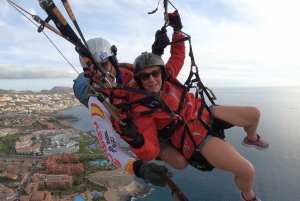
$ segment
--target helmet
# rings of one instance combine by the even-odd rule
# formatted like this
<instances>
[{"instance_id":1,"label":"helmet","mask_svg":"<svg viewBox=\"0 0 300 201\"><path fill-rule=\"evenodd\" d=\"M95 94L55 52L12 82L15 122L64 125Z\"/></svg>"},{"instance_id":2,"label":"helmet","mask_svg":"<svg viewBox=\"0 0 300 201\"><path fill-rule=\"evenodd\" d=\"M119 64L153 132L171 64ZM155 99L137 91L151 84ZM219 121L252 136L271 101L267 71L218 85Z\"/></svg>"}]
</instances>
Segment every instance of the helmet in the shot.
<instances>
[{"instance_id":1,"label":"helmet","mask_svg":"<svg viewBox=\"0 0 300 201\"><path fill-rule=\"evenodd\" d=\"M162 80L164 80L166 76L166 68L163 61L160 56L156 55L157 54L150 53L144 52L146 53L143 53L135 59L134 64L134 72L135 76L134 77L137 83L141 86L142 86L142 84L140 80L137 76L138 73L142 70L149 67L156 66L160 66L162 71Z\"/></svg>"},{"instance_id":2,"label":"helmet","mask_svg":"<svg viewBox=\"0 0 300 201\"><path fill-rule=\"evenodd\" d=\"M111 46L109 42L106 40L102 38L92 38L94 39L89 39L87 42L88 47L95 61L98 63L108 58L112 64L115 68L117 72L119 72L118 63L118 61L116 57L117 51L117 49L115 45ZM87 66L84 60L80 55L79 57L80 63L83 69L87 68Z\"/></svg>"}]
</instances>

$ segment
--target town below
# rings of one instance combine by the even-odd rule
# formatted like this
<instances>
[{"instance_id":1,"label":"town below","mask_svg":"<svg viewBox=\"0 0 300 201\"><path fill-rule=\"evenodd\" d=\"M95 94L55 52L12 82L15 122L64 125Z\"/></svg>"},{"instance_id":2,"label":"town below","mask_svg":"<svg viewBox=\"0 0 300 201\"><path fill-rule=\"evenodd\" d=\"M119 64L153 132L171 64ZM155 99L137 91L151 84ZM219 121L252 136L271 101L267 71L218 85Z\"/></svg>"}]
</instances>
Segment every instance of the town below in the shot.
<instances>
[{"instance_id":1,"label":"town below","mask_svg":"<svg viewBox=\"0 0 300 201\"><path fill-rule=\"evenodd\" d=\"M78 120L77 118L71 115L61 114L61 111L82 105L74 95L72 89L67 87L56 87L49 91L47 89L37 93L29 91L23 92L0 90L0 200L41 201L72 201L87 200L91 201L110 200L115 200L128 195L136 197L141 197L148 193L150 189L142 185L135 182L133 176L116 168L104 155L97 138L89 132L85 132L75 129L70 122Z\"/></svg>"}]
</instances>

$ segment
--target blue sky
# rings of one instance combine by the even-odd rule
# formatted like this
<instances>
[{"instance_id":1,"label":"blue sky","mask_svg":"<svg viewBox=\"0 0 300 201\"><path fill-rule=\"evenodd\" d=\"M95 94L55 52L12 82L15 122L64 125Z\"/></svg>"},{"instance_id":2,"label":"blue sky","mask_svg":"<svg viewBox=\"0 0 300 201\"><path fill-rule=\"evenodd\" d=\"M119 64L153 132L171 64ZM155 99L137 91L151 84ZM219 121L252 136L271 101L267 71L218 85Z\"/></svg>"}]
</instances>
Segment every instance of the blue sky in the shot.
<instances>
[{"instance_id":1,"label":"blue sky","mask_svg":"<svg viewBox=\"0 0 300 201\"><path fill-rule=\"evenodd\" d=\"M295 86L300 86L300 61L299 57L300 47L300 14L299 10L300 2L295 0L173 0L170 2L178 9L181 16L184 31L192 37L192 45L196 63L199 69L201 79L204 84L210 88L223 87ZM56 86L72 86L73 79L77 77L77 73L55 48L43 33L37 33L37 27L5 1L0 1L0 89L6 89L39 91L43 89L50 89ZM163 6L161 1L158 10L155 14L150 15L146 13L155 9L159 1L153 0L96 0L68 0L86 40L96 37L102 37L118 47L118 58L120 62L132 62L142 52L151 50L155 31L163 26ZM64 39L45 28L44 31L78 72L82 71L74 46ZM37 1L15 0L14 2L32 14L38 14L43 20L47 17ZM179 78L183 82L187 77L190 66L190 60L187 56ZM75 29L60 1L56 0L55 3L71 26ZM169 57L169 47L167 47L163 56L165 62ZM168 34L171 38L172 29L168 27ZM174 10L169 4L169 12ZM30 15L25 14L28 18L32 19Z\"/></svg>"}]
</instances>

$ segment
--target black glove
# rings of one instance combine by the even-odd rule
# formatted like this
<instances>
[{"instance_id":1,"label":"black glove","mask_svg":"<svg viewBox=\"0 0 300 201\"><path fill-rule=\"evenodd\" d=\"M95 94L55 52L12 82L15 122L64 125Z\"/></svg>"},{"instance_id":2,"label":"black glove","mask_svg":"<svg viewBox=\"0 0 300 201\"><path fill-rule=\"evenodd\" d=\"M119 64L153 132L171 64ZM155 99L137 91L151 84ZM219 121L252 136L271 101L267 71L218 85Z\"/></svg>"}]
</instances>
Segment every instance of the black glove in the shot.
<instances>
[{"instance_id":1,"label":"black glove","mask_svg":"<svg viewBox=\"0 0 300 201\"><path fill-rule=\"evenodd\" d=\"M183 27L182 25L180 16L177 10L176 10L172 13L168 13L169 21L171 26L173 27L175 33L175 31L180 31Z\"/></svg>"},{"instance_id":2,"label":"black glove","mask_svg":"<svg viewBox=\"0 0 300 201\"><path fill-rule=\"evenodd\" d=\"M167 185L166 184L165 175L171 177L173 176L173 174L167 167L163 165L159 165L155 163L145 163L139 160L134 162L134 171L137 177L141 178L149 182L154 185L163 187Z\"/></svg>"},{"instance_id":3,"label":"black glove","mask_svg":"<svg viewBox=\"0 0 300 201\"><path fill-rule=\"evenodd\" d=\"M124 125L120 125L121 135L123 135L127 137L132 139L136 138L139 134L136 127L133 123L132 120L127 118L128 119L121 120L125 123L127 123L123 126Z\"/></svg>"},{"instance_id":4,"label":"black glove","mask_svg":"<svg viewBox=\"0 0 300 201\"><path fill-rule=\"evenodd\" d=\"M126 119L122 121L126 123L126 125L119 125L119 127L121 131L120 133L121 137L124 136L127 138L123 138L125 141L133 147L136 148L140 148L144 143L144 139L143 135L138 132L136 127L133 123L131 119Z\"/></svg>"},{"instance_id":5,"label":"black glove","mask_svg":"<svg viewBox=\"0 0 300 201\"><path fill-rule=\"evenodd\" d=\"M152 53L159 55L162 55L164 52L165 47L167 46L170 41L170 40L167 34L167 30L164 26L161 30L157 30L155 34L155 40L152 46Z\"/></svg>"}]
</instances>

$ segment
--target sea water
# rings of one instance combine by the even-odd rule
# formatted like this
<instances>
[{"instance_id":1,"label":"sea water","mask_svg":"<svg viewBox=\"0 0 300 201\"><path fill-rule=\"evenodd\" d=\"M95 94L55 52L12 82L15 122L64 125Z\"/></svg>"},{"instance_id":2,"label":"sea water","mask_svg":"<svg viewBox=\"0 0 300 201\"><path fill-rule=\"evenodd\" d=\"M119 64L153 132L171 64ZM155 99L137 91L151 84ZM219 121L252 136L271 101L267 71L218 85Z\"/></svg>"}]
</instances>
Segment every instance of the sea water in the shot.
<instances>
[{"instance_id":1,"label":"sea water","mask_svg":"<svg viewBox=\"0 0 300 201\"><path fill-rule=\"evenodd\" d=\"M216 104L225 105L246 105L258 107L261 113L260 123L257 131L262 137L270 143L270 147L266 150L258 150L254 148L248 148L241 145L241 142L245 135L244 129L236 127L226 130L226 136L225 140L234 146L237 151L254 165L256 172L256 177L253 189L257 196L264 201L296 201L300 200L300 87L274 87L272 88L234 88L212 89L217 97ZM179 171L171 168L174 174L172 178L184 195L191 201L225 201L240 200L239 195L239 191L234 183L234 174L216 169L210 172L202 172L189 166L184 170ZM141 179L135 177L135 180L152 189L151 193L142 198L133 200L142 201L163 201L174 200L168 187L157 187L146 183ZM63 113L73 114L82 120L73 122L75 128L85 131L89 131L94 129L89 116L88 110L84 107L76 107ZM162 162L156 161L155 162L163 164ZM123 141L121 144L126 145Z\"/></svg>"}]
</instances>

